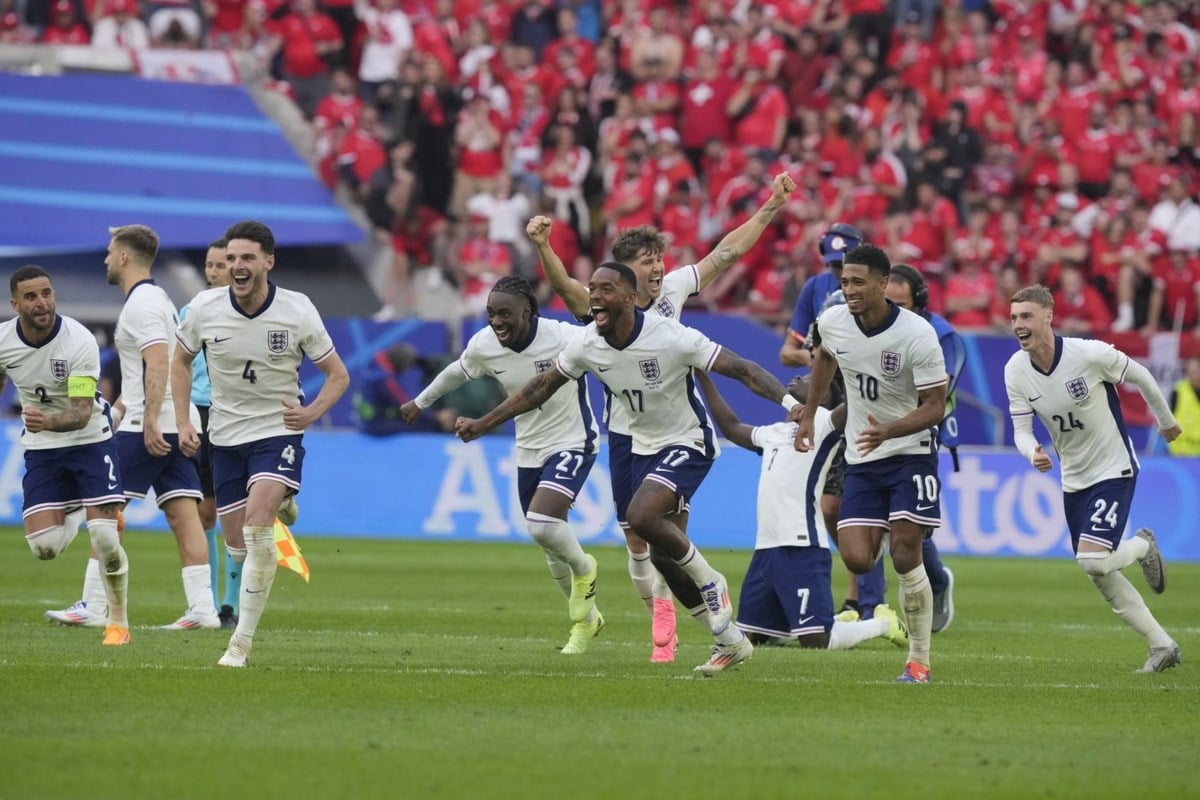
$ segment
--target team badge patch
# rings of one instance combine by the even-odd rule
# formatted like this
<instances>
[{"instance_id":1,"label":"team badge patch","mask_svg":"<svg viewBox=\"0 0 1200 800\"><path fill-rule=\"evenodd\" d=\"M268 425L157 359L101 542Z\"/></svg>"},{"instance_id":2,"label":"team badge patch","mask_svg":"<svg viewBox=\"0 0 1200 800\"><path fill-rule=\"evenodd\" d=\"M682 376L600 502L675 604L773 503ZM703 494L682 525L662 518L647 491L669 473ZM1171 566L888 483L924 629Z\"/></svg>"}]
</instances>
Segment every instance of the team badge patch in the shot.
<instances>
[{"instance_id":1,"label":"team badge patch","mask_svg":"<svg viewBox=\"0 0 1200 800\"><path fill-rule=\"evenodd\" d=\"M64 359L52 359L50 363L50 367L52 375L55 380L60 382L65 380L68 376L68 362Z\"/></svg>"},{"instance_id":2,"label":"team badge patch","mask_svg":"<svg viewBox=\"0 0 1200 800\"><path fill-rule=\"evenodd\" d=\"M267 343L269 351L275 353L282 353L286 351L288 346L288 330L268 330L267 335Z\"/></svg>"},{"instance_id":3,"label":"team badge patch","mask_svg":"<svg viewBox=\"0 0 1200 800\"><path fill-rule=\"evenodd\" d=\"M546 372L552 368L554 364L553 360L539 360L535 362L536 373L540 374Z\"/></svg>"},{"instance_id":4,"label":"team badge patch","mask_svg":"<svg viewBox=\"0 0 1200 800\"><path fill-rule=\"evenodd\" d=\"M657 358L650 358L652 359L639 360L639 365L641 373L647 381L655 381L659 379L661 375L661 370Z\"/></svg>"},{"instance_id":5,"label":"team badge patch","mask_svg":"<svg viewBox=\"0 0 1200 800\"><path fill-rule=\"evenodd\" d=\"M1066 387L1070 395L1073 400L1082 400L1088 396L1089 390L1085 378L1079 377L1066 382Z\"/></svg>"},{"instance_id":6,"label":"team badge patch","mask_svg":"<svg viewBox=\"0 0 1200 800\"><path fill-rule=\"evenodd\" d=\"M675 308L672 302L667 297L663 297L658 300L655 306L656 309L661 316L669 318L676 318Z\"/></svg>"},{"instance_id":7,"label":"team badge patch","mask_svg":"<svg viewBox=\"0 0 1200 800\"><path fill-rule=\"evenodd\" d=\"M900 370L902 358L900 353L886 350L881 353L881 369L885 375L893 376L898 374Z\"/></svg>"}]
</instances>

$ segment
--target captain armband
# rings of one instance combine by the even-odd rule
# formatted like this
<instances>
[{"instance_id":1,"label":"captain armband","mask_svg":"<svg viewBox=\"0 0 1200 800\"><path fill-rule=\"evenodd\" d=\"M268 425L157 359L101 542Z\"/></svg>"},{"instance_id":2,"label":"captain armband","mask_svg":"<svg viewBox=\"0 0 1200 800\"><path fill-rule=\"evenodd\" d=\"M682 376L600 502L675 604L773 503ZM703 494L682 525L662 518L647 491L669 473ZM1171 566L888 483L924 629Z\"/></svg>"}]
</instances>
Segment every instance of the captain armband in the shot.
<instances>
[{"instance_id":1,"label":"captain armband","mask_svg":"<svg viewBox=\"0 0 1200 800\"><path fill-rule=\"evenodd\" d=\"M97 384L97 380L90 376L73 376L68 378L67 385L69 398L94 398Z\"/></svg>"}]
</instances>

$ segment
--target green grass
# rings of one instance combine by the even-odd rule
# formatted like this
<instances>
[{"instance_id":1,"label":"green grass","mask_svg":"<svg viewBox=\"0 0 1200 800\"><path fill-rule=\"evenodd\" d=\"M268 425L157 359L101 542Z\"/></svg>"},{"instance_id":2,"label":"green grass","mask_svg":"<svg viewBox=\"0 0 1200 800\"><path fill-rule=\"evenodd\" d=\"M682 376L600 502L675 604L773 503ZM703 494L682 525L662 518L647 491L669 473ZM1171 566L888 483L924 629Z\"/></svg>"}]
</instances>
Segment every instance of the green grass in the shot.
<instances>
[{"instance_id":1,"label":"green grass","mask_svg":"<svg viewBox=\"0 0 1200 800\"><path fill-rule=\"evenodd\" d=\"M895 686L905 653L882 640L845 653L763 648L739 670L709 680L692 677L692 668L707 657L710 640L696 624L681 619L683 644L674 665L648 664L648 618L629 586L623 549L600 548L600 600L608 625L585 657L567 659L556 651L568 632L564 606L534 545L301 539L314 574L310 586L281 570L247 671L216 669L227 636L221 632L165 632L140 626L168 623L183 607L177 560L169 536L130 533L133 646L102 649L99 630L62 629L43 622L42 611L77 600L83 569L82 539L58 562L38 563L11 529L0 544L0 768L0 798L440 798L834 797L945 798L1196 796L1200 637L1195 589L1200 566L1172 565L1170 590L1151 606L1184 648L1184 665L1162 675L1134 676L1146 653L1139 638L1117 621L1079 570L1070 561L955 559L958 615L952 628L934 638L934 685ZM711 552L707 557L733 579L744 574L748 552Z\"/></svg>"}]
</instances>

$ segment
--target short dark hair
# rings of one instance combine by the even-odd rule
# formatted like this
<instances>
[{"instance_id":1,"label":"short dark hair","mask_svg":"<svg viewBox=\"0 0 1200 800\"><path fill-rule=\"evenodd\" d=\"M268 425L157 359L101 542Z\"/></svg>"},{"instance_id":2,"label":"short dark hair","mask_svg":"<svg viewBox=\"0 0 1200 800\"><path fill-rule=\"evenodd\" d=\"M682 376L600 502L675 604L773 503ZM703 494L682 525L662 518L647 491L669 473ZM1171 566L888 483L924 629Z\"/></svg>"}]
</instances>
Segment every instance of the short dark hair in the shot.
<instances>
[{"instance_id":1,"label":"short dark hair","mask_svg":"<svg viewBox=\"0 0 1200 800\"><path fill-rule=\"evenodd\" d=\"M625 264L635 261L643 251L656 256L665 252L666 246L665 237L658 229L650 225L642 225L623 230L616 237L611 246L613 258L617 261Z\"/></svg>"},{"instance_id":2,"label":"short dark hair","mask_svg":"<svg viewBox=\"0 0 1200 800\"><path fill-rule=\"evenodd\" d=\"M11 296L15 298L17 295L17 287L22 282L39 278L51 279L48 274L41 266L29 264L31 265L23 265L14 272L10 279L10 290Z\"/></svg>"},{"instance_id":3,"label":"short dark hair","mask_svg":"<svg viewBox=\"0 0 1200 800\"><path fill-rule=\"evenodd\" d=\"M228 245L228 240L222 237L215 240L208 245L206 249L226 249Z\"/></svg>"},{"instance_id":4,"label":"short dark hair","mask_svg":"<svg viewBox=\"0 0 1200 800\"><path fill-rule=\"evenodd\" d=\"M236 239L250 240L259 244L264 254L273 255L275 248L275 239L269 227L262 223L252 220L248 220L236 223L227 228L224 235L227 242Z\"/></svg>"},{"instance_id":5,"label":"short dark hair","mask_svg":"<svg viewBox=\"0 0 1200 800\"><path fill-rule=\"evenodd\" d=\"M594 271L606 268L617 272L620 277L620 281L624 283L633 291L637 292L637 276L631 267L619 262L613 261L606 261L596 266Z\"/></svg>"},{"instance_id":6,"label":"short dark hair","mask_svg":"<svg viewBox=\"0 0 1200 800\"><path fill-rule=\"evenodd\" d=\"M149 227L137 224L121 226L109 227L108 232L112 239L120 245L134 252L140 260L148 264L152 263L156 257L159 247L159 240L157 234Z\"/></svg>"},{"instance_id":7,"label":"short dark hair","mask_svg":"<svg viewBox=\"0 0 1200 800\"><path fill-rule=\"evenodd\" d=\"M891 272L891 262L885 251L878 247L870 244L861 244L847 253L844 264L857 264L867 266L870 273L887 278Z\"/></svg>"},{"instance_id":8,"label":"short dark hair","mask_svg":"<svg viewBox=\"0 0 1200 800\"><path fill-rule=\"evenodd\" d=\"M914 306L919 311L924 311L928 303L928 289L922 274L914 267L905 263L897 263L892 266L889 279L906 284L910 290Z\"/></svg>"},{"instance_id":9,"label":"short dark hair","mask_svg":"<svg viewBox=\"0 0 1200 800\"><path fill-rule=\"evenodd\" d=\"M531 317L539 316L539 309L537 299L532 285L526 278L520 275L508 275L499 279L493 286L491 291L524 297L529 305Z\"/></svg>"}]
</instances>

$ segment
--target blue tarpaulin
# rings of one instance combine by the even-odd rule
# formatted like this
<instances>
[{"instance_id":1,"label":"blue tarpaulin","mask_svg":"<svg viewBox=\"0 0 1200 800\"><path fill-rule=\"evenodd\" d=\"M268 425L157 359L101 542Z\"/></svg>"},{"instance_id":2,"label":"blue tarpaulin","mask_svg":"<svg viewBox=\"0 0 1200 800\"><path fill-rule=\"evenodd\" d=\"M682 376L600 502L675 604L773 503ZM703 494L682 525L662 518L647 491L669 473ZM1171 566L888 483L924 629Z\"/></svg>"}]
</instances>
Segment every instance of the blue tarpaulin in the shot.
<instances>
[{"instance_id":1,"label":"blue tarpaulin","mask_svg":"<svg viewBox=\"0 0 1200 800\"><path fill-rule=\"evenodd\" d=\"M0 73L0 255L101 250L107 245L107 226L138 223L154 227L165 247L202 247L220 235L228 224L243 219L258 219L271 227L280 246L343 243L361 240L363 235L269 119L261 112L243 87L159 82L130 77L92 76L32 77Z\"/></svg>"}]
</instances>

